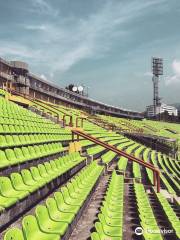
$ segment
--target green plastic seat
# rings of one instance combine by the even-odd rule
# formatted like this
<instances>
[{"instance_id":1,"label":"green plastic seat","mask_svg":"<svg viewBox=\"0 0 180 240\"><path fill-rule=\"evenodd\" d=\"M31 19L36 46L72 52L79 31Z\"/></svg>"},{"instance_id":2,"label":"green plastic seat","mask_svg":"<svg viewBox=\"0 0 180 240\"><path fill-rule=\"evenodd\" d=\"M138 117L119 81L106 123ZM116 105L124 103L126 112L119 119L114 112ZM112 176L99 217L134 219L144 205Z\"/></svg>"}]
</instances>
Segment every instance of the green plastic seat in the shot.
<instances>
[{"instance_id":1,"label":"green plastic seat","mask_svg":"<svg viewBox=\"0 0 180 240\"><path fill-rule=\"evenodd\" d=\"M22 151L21 148L14 148L14 151L16 158L20 161L18 162L22 162L26 161L26 157L24 156Z\"/></svg>"},{"instance_id":2,"label":"green plastic seat","mask_svg":"<svg viewBox=\"0 0 180 240\"><path fill-rule=\"evenodd\" d=\"M55 177L53 177L49 174L48 174L44 165L42 164L38 164L38 167L40 175L44 178L45 178L47 182L53 181L51 180Z\"/></svg>"},{"instance_id":3,"label":"green plastic seat","mask_svg":"<svg viewBox=\"0 0 180 240\"><path fill-rule=\"evenodd\" d=\"M11 180L7 177L0 177L0 191L3 196L11 198L11 197L14 198L18 198L19 200L24 198L28 196L29 194L29 192L27 191L19 191L14 189L12 185Z\"/></svg>"},{"instance_id":4,"label":"green plastic seat","mask_svg":"<svg viewBox=\"0 0 180 240\"><path fill-rule=\"evenodd\" d=\"M24 217L22 221L23 231L24 235L26 240L58 240L60 239L58 234L45 233L41 231L38 225L36 217L32 216L33 215L29 215L25 217Z\"/></svg>"},{"instance_id":5,"label":"green plastic seat","mask_svg":"<svg viewBox=\"0 0 180 240\"><path fill-rule=\"evenodd\" d=\"M7 208L10 207L18 201L18 199L14 197L9 198L11 197L7 197L3 196L0 192L0 206L3 208ZM4 209L0 209L2 210Z\"/></svg>"},{"instance_id":6,"label":"green plastic seat","mask_svg":"<svg viewBox=\"0 0 180 240\"><path fill-rule=\"evenodd\" d=\"M53 233L61 235L61 236L64 235L68 227L68 225L65 221L64 223L64 219L62 217L61 221L57 221L57 218L55 221L50 218L49 213L46 207L42 205L38 205L35 210L36 216L39 226L41 230L42 231L48 233Z\"/></svg>"},{"instance_id":7,"label":"green plastic seat","mask_svg":"<svg viewBox=\"0 0 180 240\"><path fill-rule=\"evenodd\" d=\"M40 184L38 185L44 186L47 182L46 183L46 179L42 178L42 176L41 176L37 167L31 167L30 169L32 177L34 177L32 178Z\"/></svg>"},{"instance_id":8,"label":"green plastic seat","mask_svg":"<svg viewBox=\"0 0 180 240\"><path fill-rule=\"evenodd\" d=\"M8 145L8 143L6 141L6 137L2 135L0 135L0 147L7 147Z\"/></svg>"},{"instance_id":9,"label":"green plastic seat","mask_svg":"<svg viewBox=\"0 0 180 240\"><path fill-rule=\"evenodd\" d=\"M0 168L1 168L11 165L11 163L7 158L5 152L2 150L0 150Z\"/></svg>"},{"instance_id":10,"label":"green plastic seat","mask_svg":"<svg viewBox=\"0 0 180 240\"><path fill-rule=\"evenodd\" d=\"M16 156L13 150L11 149L6 149L5 151L7 159L12 163L10 164L16 164L20 161L19 160Z\"/></svg>"},{"instance_id":11,"label":"green plastic seat","mask_svg":"<svg viewBox=\"0 0 180 240\"><path fill-rule=\"evenodd\" d=\"M61 190L65 203L67 203L67 204L80 207L82 205L83 201L83 200L75 198L72 198L70 195L67 187L62 187Z\"/></svg>"},{"instance_id":12,"label":"green plastic seat","mask_svg":"<svg viewBox=\"0 0 180 240\"><path fill-rule=\"evenodd\" d=\"M25 184L27 185L34 186L37 190L40 186L41 188L41 184L40 184L32 178L31 172L27 169L23 169L21 172L22 177Z\"/></svg>"},{"instance_id":13,"label":"green plastic seat","mask_svg":"<svg viewBox=\"0 0 180 240\"><path fill-rule=\"evenodd\" d=\"M48 198L46 201L46 205L50 216L52 220L57 221L63 221L68 223L69 224L71 223L74 218L74 214L73 213L65 212L61 211L58 207L56 202L54 198Z\"/></svg>"},{"instance_id":14,"label":"green plastic seat","mask_svg":"<svg viewBox=\"0 0 180 240\"><path fill-rule=\"evenodd\" d=\"M18 228L12 228L10 229L5 233L4 240L25 240L25 238L24 238L22 230L21 230Z\"/></svg>"},{"instance_id":15,"label":"green plastic seat","mask_svg":"<svg viewBox=\"0 0 180 240\"><path fill-rule=\"evenodd\" d=\"M22 150L23 154L27 161L30 160L34 159L31 155L31 154L28 149L27 147L22 147Z\"/></svg>"},{"instance_id":16,"label":"green plastic seat","mask_svg":"<svg viewBox=\"0 0 180 240\"><path fill-rule=\"evenodd\" d=\"M67 213L71 213L76 214L78 212L79 208L79 206L73 206L66 203L65 202L62 194L59 190L59 192L55 192L54 195L54 197L55 199L59 210L66 213L67 211Z\"/></svg>"},{"instance_id":17,"label":"green plastic seat","mask_svg":"<svg viewBox=\"0 0 180 240\"><path fill-rule=\"evenodd\" d=\"M91 235L91 240L101 240L101 239L98 233L97 232L93 232Z\"/></svg>"},{"instance_id":18,"label":"green plastic seat","mask_svg":"<svg viewBox=\"0 0 180 240\"><path fill-rule=\"evenodd\" d=\"M37 188L33 186L27 185L23 182L23 178L22 178L21 174L17 173L13 173L10 175L11 181L13 186L16 190L27 191L30 193L34 192L36 189Z\"/></svg>"},{"instance_id":19,"label":"green plastic seat","mask_svg":"<svg viewBox=\"0 0 180 240\"><path fill-rule=\"evenodd\" d=\"M57 171L53 171L53 170L49 162L45 162L44 165L48 174L52 176L53 178L57 178L58 175L59 177L59 175Z\"/></svg>"},{"instance_id":20,"label":"green plastic seat","mask_svg":"<svg viewBox=\"0 0 180 240\"><path fill-rule=\"evenodd\" d=\"M12 136L10 135L6 135L5 138L6 138L7 146L9 147L14 145L14 141Z\"/></svg>"},{"instance_id":21,"label":"green plastic seat","mask_svg":"<svg viewBox=\"0 0 180 240\"><path fill-rule=\"evenodd\" d=\"M122 238L122 236L113 236L110 231L106 231L106 233L105 233L101 223L100 222L96 222L95 225L96 230L99 235L100 239L103 240L109 239L114 240L121 240Z\"/></svg>"}]
</instances>

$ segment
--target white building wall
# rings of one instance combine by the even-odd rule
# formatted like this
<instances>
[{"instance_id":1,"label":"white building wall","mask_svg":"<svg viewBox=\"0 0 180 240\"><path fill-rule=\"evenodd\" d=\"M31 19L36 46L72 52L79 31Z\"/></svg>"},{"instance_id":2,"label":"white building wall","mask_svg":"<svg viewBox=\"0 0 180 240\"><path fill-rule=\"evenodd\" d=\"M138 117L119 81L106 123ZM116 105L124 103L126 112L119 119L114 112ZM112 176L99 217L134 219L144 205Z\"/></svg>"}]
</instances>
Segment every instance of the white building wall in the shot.
<instances>
[{"instance_id":1,"label":"white building wall","mask_svg":"<svg viewBox=\"0 0 180 240\"><path fill-rule=\"evenodd\" d=\"M178 110L173 106L168 105L164 104L161 104L161 106L157 106L156 108L156 112L154 115L154 106L152 105L146 107L147 115L147 116L151 117L160 113L162 113L166 111L170 114L168 115L172 115L177 116L178 114Z\"/></svg>"}]
</instances>

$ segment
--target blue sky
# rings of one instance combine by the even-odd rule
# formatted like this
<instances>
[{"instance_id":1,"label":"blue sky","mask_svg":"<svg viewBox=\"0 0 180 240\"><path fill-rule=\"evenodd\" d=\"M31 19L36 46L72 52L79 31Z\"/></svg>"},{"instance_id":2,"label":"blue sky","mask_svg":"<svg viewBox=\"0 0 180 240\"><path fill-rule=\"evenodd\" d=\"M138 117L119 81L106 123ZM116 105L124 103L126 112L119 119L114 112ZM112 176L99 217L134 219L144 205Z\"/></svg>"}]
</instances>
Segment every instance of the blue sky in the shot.
<instances>
[{"instance_id":1,"label":"blue sky","mask_svg":"<svg viewBox=\"0 0 180 240\"><path fill-rule=\"evenodd\" d=\"M145 106L152 103L151 58L153 56L164 57L164 75L161 79L160 84L160 94L164 102L169 103L173 103L180 102L180 31L179 27L180 19L180 0L174 0L61 0L7 0L5 1L0 1L0 56L10 60L22 60L27 62L31 71L61 86L65 86L70 83L83 84L89 87L90 97L114 105L134 110L144 110Z\"/></svg>"}]
</instances>

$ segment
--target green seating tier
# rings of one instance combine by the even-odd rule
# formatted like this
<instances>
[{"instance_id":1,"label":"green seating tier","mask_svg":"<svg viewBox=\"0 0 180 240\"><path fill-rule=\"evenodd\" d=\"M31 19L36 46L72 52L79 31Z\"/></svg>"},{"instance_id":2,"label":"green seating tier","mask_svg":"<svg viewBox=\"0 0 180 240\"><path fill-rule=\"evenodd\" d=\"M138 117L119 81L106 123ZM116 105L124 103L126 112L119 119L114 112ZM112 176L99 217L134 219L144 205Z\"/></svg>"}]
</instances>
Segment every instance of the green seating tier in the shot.
<instances>
[{"instance_id":1,"label":"green seating tier","mask_svg":"<svg viewBox=\"0 0 180 240\"><path fill-rule=\"evenodd\" d=\"M96 223L95 222L95 227L96 231L91 234L91 239L94 240L104 240L106 239L119 240L123 239L123 209L124 203L123 205L124 189L124 179L122 175L117 175L114 170L110 183L106 192L106 195L102 204L100 212L98 215L98 219Z\"/></svg>"},{"instance_id":2,"label":"green seating tier","mask_svg":"<svg viewBox=\"0 0 180 240\"><path fill-rule=\"evenodd\" d=\"M59 153L64 151L64 149L60 143L50 143L48 144L32 145L32 146L17 148L12 149L8 148L4 150L0 150L0 168L4 168L9 166L14 165L25 162L33 160L44 157L50 156L50 155Z\"/></svg>"},{"instance_id":3,"label":"green seating tier","mask_svg":"<svg viewBox=\"0 0 180 240\"><path fill-rule=\"evenodd\" d=\"M151 229L158 232L158 231L161 232L160 231L152 209L147 195L144 189L144 186L140 183L134 183L134 188L136 197L138 213L141 227L143 228L143 235L145 240L155 240L153 239L159 240L163 240L163 239L160 233L157 233L152 234L148 232L148 229Z\"/></svg>"},{"instance_id":4,"label":"green seating tier","mask_svg":"<svg viewBox=\"0 0 180 240\"><path fill-rule=\"evenodd\" d=\"M11 173L10 177L0 177L0 207L1 211L13 205L19 200L23 199L35 191L44 186L61 175L77 165L85 159L78 154L80 153L72 153L72 154L64 156L55 160L52 160L43 164L38 164L36 167L34 166L29 169L24 169L19 172Z\"/></svg>"},{"instance_id":5,"label":"green seating tier","mask_svg":"<svg viewBox=\"0 0 180 240\"><path fill-rule=\"evenodd\" d=\"M102 173L103 167L98 165L94 162L84 169L76 176L69 182L63 187L59 189L59 191L55 192L53 197L47 199L45 205L38 205L35 211L35 215L29 215L24 217L22 221L22 231L18 228L13 228L8 230L4 236L4 240L10 240L8 239L19 240L32 240L36 239L41 240L59 240L61 236L65 235L68 228L73 221L76 217L79 211L88 197L93 187Z\"/></svg>"}]
</instances>

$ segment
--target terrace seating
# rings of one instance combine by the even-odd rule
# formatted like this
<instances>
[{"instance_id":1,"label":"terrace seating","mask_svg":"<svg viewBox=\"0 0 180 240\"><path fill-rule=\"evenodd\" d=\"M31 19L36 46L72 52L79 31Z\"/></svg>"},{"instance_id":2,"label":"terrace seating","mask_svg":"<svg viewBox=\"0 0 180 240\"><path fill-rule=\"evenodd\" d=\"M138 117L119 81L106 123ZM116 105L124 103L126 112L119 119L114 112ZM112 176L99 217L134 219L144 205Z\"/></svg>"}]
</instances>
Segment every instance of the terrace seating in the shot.
<instances>
[{"instance_id":1,"label":"terrace seating","mask_svg":"<svg viewBox=\"0 0 180 240\"><path fill-rule=\"evenodd\" d=\"M6 208L10 207L18 201L26 197L32 193L45 185L54 179L58 177L84 160L85 159L78 154L80 153L72 153L74 154L64 156L58 159L47 162L43 164L38 164L36 167L34 166L29 169L24 169L19 173L13 173L8 177L0 177L0 206L2 212Z\"/></svg>"},{"instance_id":2,"label":"terrace seating","mask_svg":"<svg viewBox=\"0 0 180 240\"><path fill-rule=\"evenodd\" d=\"M160 233L149 234L147 230L150 229L157 231L159 231L159 227L158 226L152 209L147 195L142 184L138 183L134 183L134 188L136 196L137 206L139 215L140 223L141 226L144 230L143 237L144 235L145 240L152 240L150 239L162 240L162 237Z\"/></svg>"},{"instance_id":3,"label":"terrace seating","mask_svg":"<svg viewBox=\"0 0 180 240\"><path fill-rule=\"evenodd\" d=\"M32 146L25 147L19 148L10 149L8 148L4 150L0 150L0 168L3 168L9 166L18 164L24 162L30 161L44 157L59 153L64 151L64 149L60 143L50 143L46 144L43 144Z\"/></svg>"},{"instance_id":4,"label":"terrace seating","mask_svg":"<svg viewBox=\"0 0 180 240\"><path fill-rule=\"evenodd\" d=\"M156 193L156 197L157 196L160 203L166 215L166 216L171 224L172 228L174 229L178 239L180 238L180 231L179 233L180 226L180 222L178 217L171 206L167 199L160 193Z\"/></svg>"},{"instance_id":5,"label":"terrace seating","mask_svg":"<svg viewBox=\"0 0 180 240\"><path fill-rule=\"evenodd\" d=\"M38 205L35 211L35 215L29 215L23 218L22 223L22 232L19 228L9 229L6 233L4 239L11 239L18 240L22 239L35 240L33 239L51 240L60 239L60 235L61 236L65 235L69 225L77 215L78 212L87 198L102 172L103 167L98 165L94 162L79 173L79 175L73 178L74 179L54 194L54 198L48 198L46 201L46 205Z\"/></svg>"},{"instance_id":6,"label":"terrace seating","mask_svg":"<svg viewBox=\"0 0 180 240\"><path fill-rule=\"evenodd\" d=\"M42 240L61 239L66 236L68 238L70 233L77 222L95 189L105 167L98 165L95 160L89 165L89 161L82 157L86 148L88 154L93 155L94 159L101 158L104 164L109 164L114 159L116 159L116 154L92 142L81 137L79 140L82 147L82 156L77 152L71 154L67 154L67 149L61 146L66 146L67 141L71 140L71 131L67 128L62 128L58 125L19 106L11 102L7 101L4 97L0 97L0 169L1 173L0 180L0 221L8 217L8 222L2 223L6 230L6 232L1 239L10 240ZM166 188L173 196L178 196L179 180L179 163L166 155L157 152L123 136L112 131L108 131L102 127L88 121L84 121L84 130L90 134L126 152L153 164L161 169L161 188ZM106 192L95 220L93 218L94 232L89 236L93 240L119 240L123 239L123 228L125 223L123 221L124 204L123 200L124 196L124 175L119 175L114 171L110 178ZM135 162L127 166L128 160L124 157L120 157L115 169L125 172L127 170L134 179L134 185L133 198L138 215L135 216L144 230L150 228L154 230L159 230L158 221L158 217L154 211L142 184L136 183L137 179L143 179L145 175L143 171L145 170L150 181L153 185L153 173L150 169L142 168ZM158 193L157 198L162 207L164 214L170 223L177 237L180 238L179 231L179 221L178 216L169 202L165 199L163 195ZM106 119L110 124L112 120L124 130L135 131L143 127L145 121L139 122L135 120L121 119L113 117L101 116ZM60 106L53 104L49 104L49 108L56 109L57 114L62 117L64 113L71 114L75 123L75 116L81 116L82 111ZM144 232L143 239L148 240L162 240L161 234L151 234ZM17 228L11 227L7 229L7 225L19 218L22 217L22 221L21 228ZM24 212L35 206L35 210L32 215L24 216ZM163 134L161 127L157 126L156 134ZM17 216L12 214L14 210L18 212ZM43 199L43 203L37 204ZM126 179L128 185L130 181ZM136 196L134 201L134 191ZM1 95L5 95L3 91Z\"/></svg>"},{"instance_id":7,"label":"terrace seating","mask_svg":"<svg viewBox=\"0 0 180 240\"><path fill-rule=\"evenodd\" d=\"M123 176L117 175L114 171L112 175L111 181L107 190L105 198L103 202L102 203L101 211L98 215L98 220L95 224L95 226L96 232L91 233L91 240L108 239L119 240L123 238L123 232L122 234L123 226L123 202L124 184L124 180Z\"/></svg>"}]
</instances>

